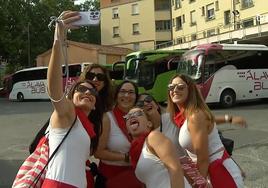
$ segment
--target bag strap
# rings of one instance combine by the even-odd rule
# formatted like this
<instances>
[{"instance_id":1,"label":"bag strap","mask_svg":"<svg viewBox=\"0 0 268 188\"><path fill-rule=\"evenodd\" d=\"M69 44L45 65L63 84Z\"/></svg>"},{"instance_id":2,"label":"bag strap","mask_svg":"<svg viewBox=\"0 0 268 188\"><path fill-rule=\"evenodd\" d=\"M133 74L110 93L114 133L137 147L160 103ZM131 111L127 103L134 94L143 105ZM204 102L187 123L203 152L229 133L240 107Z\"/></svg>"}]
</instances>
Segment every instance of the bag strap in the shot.
<instances>
[{"instance_id":1,"label":"bag strap","mask_svg":"<svg viewBox=\"0 0 268 188\"><path fill-rule=\"evenodd\" d=\"M49 158L46 165L44 167L40 172L38 175L31 184L30 187L33 185L37 185L36 184L40 178L47 167L49 163L52 159L56 153L59 149L63 142L67 137L74 125L77 119L77 115L76 114L75 119L72 124L68 131L65 135L61 142L60 143Z\"/></svg>"}]
</instances>

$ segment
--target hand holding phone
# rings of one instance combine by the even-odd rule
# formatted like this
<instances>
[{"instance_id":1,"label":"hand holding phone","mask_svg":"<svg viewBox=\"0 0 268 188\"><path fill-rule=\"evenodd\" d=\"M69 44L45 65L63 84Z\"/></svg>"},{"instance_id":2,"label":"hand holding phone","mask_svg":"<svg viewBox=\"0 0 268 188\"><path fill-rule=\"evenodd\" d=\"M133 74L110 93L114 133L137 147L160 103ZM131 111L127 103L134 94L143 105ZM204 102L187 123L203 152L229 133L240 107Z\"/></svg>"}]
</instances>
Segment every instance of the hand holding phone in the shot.
<instances>
[{"instance_id":1,"label":"hand holding phone","mask_svg":"<svg viewBox=\"0 0 268 188\"><path fill-rule=\"evenodd\" d=\"M98 25L100 22L100 12L98 11L85 11L83 12L79 12L80 17L81 16L80 20L73 22L72 25L77 26L83 26Z\"/></svg>"}]
</instances>

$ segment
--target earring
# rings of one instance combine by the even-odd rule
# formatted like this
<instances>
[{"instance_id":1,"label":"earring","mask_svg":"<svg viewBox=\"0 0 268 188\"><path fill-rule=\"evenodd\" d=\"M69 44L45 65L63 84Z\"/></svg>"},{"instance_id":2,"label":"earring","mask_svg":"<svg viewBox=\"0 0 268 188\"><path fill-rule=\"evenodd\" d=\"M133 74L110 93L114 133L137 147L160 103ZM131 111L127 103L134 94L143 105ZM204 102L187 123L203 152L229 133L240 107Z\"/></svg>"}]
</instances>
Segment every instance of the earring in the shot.
<instances>
[{"instance_id":1,"label":"earring","mask_svg":"<svg viewBox=\"0 0 268 188\"><path fill-rule=\"evenodd\" d=\"M92 109L93 110L95 110L96 109L94 105Z\"/></svg>"}]
</instances>

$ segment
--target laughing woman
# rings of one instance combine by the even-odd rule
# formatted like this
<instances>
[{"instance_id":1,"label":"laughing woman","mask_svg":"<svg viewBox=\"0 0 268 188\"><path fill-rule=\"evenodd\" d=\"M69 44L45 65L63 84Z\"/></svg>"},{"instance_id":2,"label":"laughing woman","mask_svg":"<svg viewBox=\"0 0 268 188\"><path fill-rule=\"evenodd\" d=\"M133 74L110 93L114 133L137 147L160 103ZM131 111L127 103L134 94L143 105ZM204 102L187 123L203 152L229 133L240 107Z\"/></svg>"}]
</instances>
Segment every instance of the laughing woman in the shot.
<instances>
[{"instance_id":1,"label":"laughing woman","mask_svg":"<svg viewBox=\"0 0 268 188\"><path fill-rule=\"evenodd\" d=\"M63 90L62 67L61 62L63 62L62 49L66 30L72 28L72 22L80 19L79 13L72 11L66 11L61 14L61 21L56 24L54 45L53 43L52 52L48 68L47 80L48 84L48 92L51 98L53 107L54 109L50 119L49 130L49 154L50 156L59 145L64 138L66 138L62 143L49 163L44 183L42 187L46 188L55 187L60 188L89 187L86 178L86 162L91 152L92 154L98 145L98 136L101 131L102 112L99 110L99 106L97 92L94 85L86 80L75 83L69 93L67 99Z\"/></svg>"},{"instance_id":2,"label":"laughing woman","mask_svg":"<svg viewBox=\"0 0 268 188\"><path fill-rule=\"evenodd\" d=\"M196 85L191 78L185 75L175 75L171 80L168 86L169 93L168 96L168 111L171 117L180 128L179 137L179 143L187 152L192 159L195 160L199 171L205 178L209 177L213 187L219 188L224 187L233 188L244 187L243 179L239 168L226 151L220 139L214 117L202 97Z\"/></svg>"},{"instance_id":3,"label":"laughing woman","mask_svg":"<svg viewBox=\"0 0 268 188\"><path fill-rule=\"evenodd\" d=\"M137 107L133 107L125 117L128 130L131 135L133 139L130 150L131 161L133 166L135 169L135 173L138 179L146 185L146 188L184 188L184 182L183 173L176 153L175 147L170 140L157 130L154 130L153 124L148 119L146 115L141 108Z\"/></svg>"}]
</instances>

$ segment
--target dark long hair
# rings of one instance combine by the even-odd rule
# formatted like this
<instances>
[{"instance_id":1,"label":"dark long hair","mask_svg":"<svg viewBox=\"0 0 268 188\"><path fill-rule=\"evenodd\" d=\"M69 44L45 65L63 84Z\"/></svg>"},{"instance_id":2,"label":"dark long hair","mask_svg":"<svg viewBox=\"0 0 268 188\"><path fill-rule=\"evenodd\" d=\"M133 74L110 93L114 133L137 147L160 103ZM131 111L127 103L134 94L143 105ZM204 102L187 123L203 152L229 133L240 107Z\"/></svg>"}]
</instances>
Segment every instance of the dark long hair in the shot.
<instances>
[{"instance_id":1,"label":"dark long hair","mask_svg":"<svg viewBox=\"0 0 268 188\"><path fill-rule=\"evenodd\" d=\"M87 79L86 77L87 73L91 71L93 69L97 69L97 68L101 69L105 76L104 85L104 86L99 92L99 97L101 98L104 112L106 112L112 109L113 103L112 97L110 96L113 96L113 92L112 81L111 81L109 73L107 69L103 66L99 64L92 64L88 66L87 66L83 72L81 74L79 80L81 81Z\"/></svg>"},{"instance_id":2,"label":"dark long hair","mask_svg":"<svg viewBox=\"0 0 268 188\"><path fill-rule=\"evenodd\" d=\"M116 89L115 87L114 97L114 101L118 100L117 99L118 94L120 90L124 84L129 83L132 85L133 85L136 97L135 100L135 105L138 99L138 87L134 82L127 80L126 80L117 85Z\"/></svg>"},{"instance_id":3,"label":"dark long hair","mask_svg":"<svg viewBox=\"0 0 268 188\"><path fill-rule=\"evenodd\" d=\"M101 104L102 102L99 96L96 96L95 110L91 110L90 115L89 113L88 118L94 125L94 130L96 134L96 137L92 138L91 139L91 152L94 153L98 145L99 139L99 138L102 132L102 125L103 109ZM91 85L92 87L96 89L94 85L88 80L83 80L85 81L79 81L72 85L72 86L67 96L68 99L72 100L77 86L78 86L83 83L87 83Z\"/></svg>"}]
</instances>

